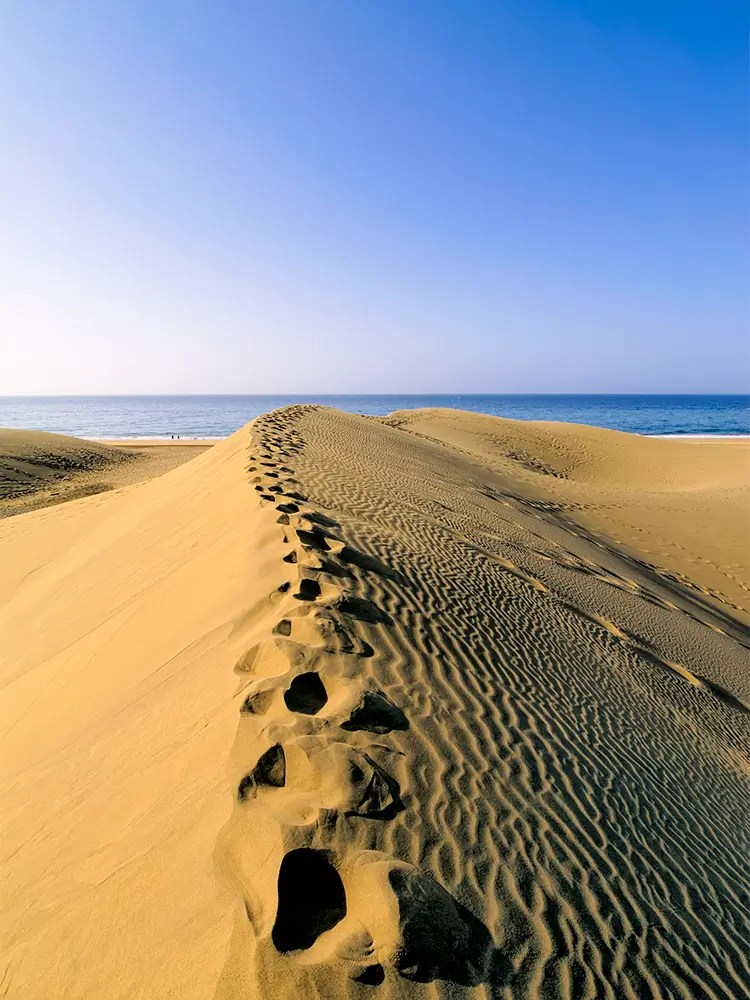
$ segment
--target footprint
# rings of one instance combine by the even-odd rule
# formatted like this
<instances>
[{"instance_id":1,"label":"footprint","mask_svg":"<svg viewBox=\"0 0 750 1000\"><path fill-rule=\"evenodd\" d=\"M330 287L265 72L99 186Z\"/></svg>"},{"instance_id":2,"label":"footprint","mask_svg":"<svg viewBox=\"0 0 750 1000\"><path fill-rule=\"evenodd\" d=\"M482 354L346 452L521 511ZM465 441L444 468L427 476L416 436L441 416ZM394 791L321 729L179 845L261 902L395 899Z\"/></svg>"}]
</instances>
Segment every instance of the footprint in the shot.
<instances>
[{"instance_id":1,"label":"footprint","mask_svg":"<svg viewBox=\"0 0 750 1000\"><path fill-rule=\"evenodd\" d=\"M288 514L292 514L298 512L299 508L297 504L293 503L283 503L277 505L276 509L281 513Z\"/></svg>"},{"instance_id":2,"label":"footprint","mask_svg":"<svg viewBox=\"0 0 750 1000\"><path fill-rule=\"evenodd\" d=\"M392 618L384 611L372 602L349 594L343 594L328 607L354 619L374 624L392 624Z\"/></svg>"},{"instance_id":3,"label":"footprint","mask_svg":"<svg viewBox=\"0 0 750 1000\"><path fill-rule=\"evenodd\" d=\"M321 596L321 589L320 584L315 579L304 578L299 581L299 591L293 595L299 600L306 601L315 601Z\"/></svg>"},{"instance_id":4,"label":"footprint","mask_svg":"<svg viewBox=\"0 0 750 1000\"><path fill-rule=\"evenodd\" d=\"M303 529L296 529L296 533L300 541L305 547L326 552L332 550L328 542L327 538L322 532L316 531L310 531Z\"/></svg>"},{"instance_id":5,"label":"footprint","mask_svg":"<svg viewBox=\"0 0 750 1000\"><path fill-rule=\"evenodd\" d=\"M267 689L248 695L241 707L241 712L257 715L266 715L274 698L275 693L273 689Z\"/></svg>"},{"instance_id":6,"label":"footprint","mask_svg":"<svg viewBox=\"0 0 750 1000\"><path fill-rule=\"evenodd\" d=\"M241 803L253 797L279 822L287 826L308 826L317 820L321 811L334 811L346 816L374 820L389 820L403 810L399 782L369 754L343 743L325 741L317 737L302 737L282 745L277 743L263 754L249 773L239 781L237 796Z\"/></svg>"},{"instance_id":7,"label":"footprint","mask_svg":"<svg viewBox=\"0 0 750 1000\"><path fill-rule=\"evenodd\" d=\"M435 979L448 979L469 986L477 985L486 979L494 945L487 928L464 907L459 904L444 887L412 866L398 862L389 869L388 881L398 901L399 919L399 942L393 958L394 967L406 978L416 981L429 982Z\"/></svg>"},{"instance_id":8,"label":"footprint","mask_svg":"<svg viewBox=\"0 0 750 1000\"><path fill-rule=\"evenodd\" d=\"M408 718L381 690L364 687L362 680L337 677L325 682L318 671L305 669L288 679L295 669L308 666L319 651L312 649L305 658L298 657L296 667L289 663L286 671L269 676L257 682L257 686L246 698L241 709L243 713L261 716L270 712L279 692L283 693L273 714L278 720L282 700L288 712L318 717L322 723L336 725L348 732L363 731L382 735L394 731L403 731L409 728Z\"/></svg>"},{"instance_id":9,"label":"footprint","mask_svg":"<svg viewBox=\"0 0 750 1000\"><path fill-rule=\"evenodd\" d=\"M339 876L345 889L345 913L338 921L336 954L345 953L350 961L360 961L363 967L361 975L374 977L376 982L381 980L377 970L390 967L406 979L424 983L440 979L466 986L475 986L488 981L497 953L491 936L485 925L463 906L440 884L411 865L378 851L364 851L344 861L339 870Z\"/></svg>"},{"instance_id":10,"label":"footprint","mask_svg":"<svg viewBox=\"0 0 750 1000\"><path fill-rule=\"evenodd\" d=\"M327 852L308 848L300 848L285 854L280 867L278 881L278 907L271 940L278 951L285 954L309 949L322 934L336 926L347 915L346 895L343 883Z\"/></svg>"},{"instance_id":11,"label":"footprint","mask_svg":"<svg viewBox=\"0 0 750 1000\"><path fill-rule=\"evenodd\" d=\"M331 614L327 614L325 610L316 614L314 620L295 619L294 625L295 639L329 653L351 654L368 658L374 655L373 647L358 636L354 630L346 627L343 622ZM292 621L284 618L273 630L279 634L290 635L292 630Z\"/></svg>"},{"instance_id":12,"label":"footprint","mask_svg":"<svg viewBox=\"0 0 750 1000\"><path fill-rule=\"evenodd\" d=\"M284 695L284 702L290 711L308 715L316 715L326 705L328 698L325 686L317 672L311 671L299 675L294 678Z\"/></svg>"},{"instance_id":13,"label":"footprint","mask_svg":"<svg viewBox=\"0 0 750 1000\"><path fill-rule=\"evenodd\" d=\"M263 753L251 773L243 777L238 787L238 798L240 802L244 801L260 786L280 788L284 787L286 780L286 760L284 750L280 744L276 744Z\"/></svg>"},{"instance_id":14,"label":"footprint","mask_svg":"<svg viewBox=\"0 0 750 1000\"><path fill-rule=\"evenodd\" d=\"M348 731L357 731L362 730L378 734L384 734L394 730L405 730L409 728L409 723L403 711L391 703L385 695L378 691L365 691L347 719L341 723L341 728Z\"/></svg>"},{"instance_id":15,"label":"footprint","mask_svg":"<svg viewBox=\"0 0 750 1000\"><path fill-rule=\"evenodd\" d=\"M397 781L383 768L374 761L368 754L362 753L362 757L367 767L355 759L350 760L350 778L352 791L360 790L359 800L353 795L354 800L350 808L344 811L344 815L386 820L391 819L404 809L400 796L400 787Z\"/></svg>"},{"instance_id":16,"label":"footprint","mask_svg":"<svg viewBox=\"0 0 750 1000\"><path fill-rule=\"evenodd\" d=\"M275 637L256 644L244 653L236 663L234 670L238 675L256 675L268 679L287 674L291 669L304 668L306 664L311 663L320 652L319 648L311 647L285 638L283 626L281 632Z\"/></svg>"}]
</instances>

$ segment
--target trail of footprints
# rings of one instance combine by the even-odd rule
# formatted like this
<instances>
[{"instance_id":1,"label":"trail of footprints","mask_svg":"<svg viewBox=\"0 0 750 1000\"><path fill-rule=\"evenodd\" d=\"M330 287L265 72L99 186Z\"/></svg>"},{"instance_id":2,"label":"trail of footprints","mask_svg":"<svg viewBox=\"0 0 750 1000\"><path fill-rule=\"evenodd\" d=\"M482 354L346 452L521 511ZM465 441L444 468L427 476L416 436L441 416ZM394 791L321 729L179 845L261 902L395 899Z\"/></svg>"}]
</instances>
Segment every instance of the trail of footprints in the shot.
<instances>
[{"instance_id":1,"label":"trail of footprints","mask_svg":"<svg viewBox=\"0 0 750 1000\"><path fill-rule=\"evenodd\" d=\"M487 980L495 951L488 929L431 877L382 851L360 846L377 842L377 832L367 825L345 837L331 835L343 824L386 824L405 808L398 773L407 756L394 745L393 735L409 729L408 715L368 678L361 667L376 652L358 630L358 622L387 627L391 617L376 605L345 590L352 567L392 576L394 571L344 544L336 521L307 502L291 467L284 464L299 445L288 426L281 441L271 445L267 436L248 464L252 485L275 515L286 551L282 561L296 568L296 580L284 581L275 593L281 610L267 637L250 648L234 666L242 684L241 721L233 754L238 763L233 848L229 849L244 896L245 910L267 970L289 962L298 967L344 967L347 978L375 987L391 974L423 982L443 977L472 986ZM248 861L239 842L244 838L258 841Z\"/></svg>"}]
</instances>

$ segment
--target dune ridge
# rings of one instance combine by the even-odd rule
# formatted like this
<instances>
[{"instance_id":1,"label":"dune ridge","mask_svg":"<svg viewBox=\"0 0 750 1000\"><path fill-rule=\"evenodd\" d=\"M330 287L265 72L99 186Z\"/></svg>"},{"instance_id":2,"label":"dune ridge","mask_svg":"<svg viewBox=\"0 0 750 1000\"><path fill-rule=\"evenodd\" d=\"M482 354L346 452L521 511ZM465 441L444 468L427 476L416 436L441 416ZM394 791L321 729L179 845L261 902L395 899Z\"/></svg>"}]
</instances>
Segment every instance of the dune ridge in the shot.
<instances>
[{"instance_id":1,"label":"dune ridge","mask_svg":"<svg viewBox=\"0 0 750 1000\"><path fill-rule=\"evenodd\" d=\"M244 703L232 759L236 804L219 846L220 863L244 902L217 996L360 996L377 987L394 996L642 997L747 995L748 967L741 943L746 916L747 694L746 649L710 622L711 608L689 617L635 568L604 560L592 544L502 490L491 473L435 442L374 421L317 408L296 407L257 419L250 468L254 486L279 530L278 560L289 569L270 606L257 617L250 647L236 666Z\"/></svg>"},{"instance_id":2,"label":"dune ridge","mask_svg":"<svg viewBox=\"0 0 750 1000\"><path fill-rule=\"evenodd\" d=\"M750 674L741 588L729 595L724 567L747 583L712 537L697 534L695 548L719 569L721 587L689 582L638 550L639 533L618 514L627 466L640 443L593 429L535 426L439 411L372 419L313 406L294 406L264 416L192 462L148 483L0 523L0 553L12 569L1 575L0 729L8 755L0 771L2 871L9 898L2 930L6 997L118 998L486 997L501 998L750 997L750 969L746 952ZM610 482L611 535L575 520L581 491L606 502ZM645 499L640 525L670 538L659 501L648 523ZM727 485L717 466L710 475L719 493L744 489L733 468ZM662 475L681 475L665 441Z\"/></svg>"}]
</instances>

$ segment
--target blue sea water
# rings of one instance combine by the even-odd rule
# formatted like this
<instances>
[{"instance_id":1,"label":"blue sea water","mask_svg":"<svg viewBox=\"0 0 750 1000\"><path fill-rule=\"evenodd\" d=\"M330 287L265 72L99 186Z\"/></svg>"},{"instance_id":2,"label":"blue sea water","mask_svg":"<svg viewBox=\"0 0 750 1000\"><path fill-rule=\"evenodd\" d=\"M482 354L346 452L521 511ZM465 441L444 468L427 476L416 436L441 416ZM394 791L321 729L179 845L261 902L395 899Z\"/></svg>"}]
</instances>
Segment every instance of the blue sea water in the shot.
<instances>
[{"instance_id":1,"label":"blue sea water","mask_svg":"<svg viewBox=\"0 0 750 1000\"><path fill-rule=\"evenodd\" d=\"M649 435L750 435L750 396L726 395L283 395L174 395L170 396L48 396L0 397L0 427L34 429L82 437L105 439L130 438L184 438L225 437L256 416L273 409L295 403L317 403L367 415L385 415L395 410L428 407L450 407L517 419L573 422Z\"/></svg>"}]
</instances>

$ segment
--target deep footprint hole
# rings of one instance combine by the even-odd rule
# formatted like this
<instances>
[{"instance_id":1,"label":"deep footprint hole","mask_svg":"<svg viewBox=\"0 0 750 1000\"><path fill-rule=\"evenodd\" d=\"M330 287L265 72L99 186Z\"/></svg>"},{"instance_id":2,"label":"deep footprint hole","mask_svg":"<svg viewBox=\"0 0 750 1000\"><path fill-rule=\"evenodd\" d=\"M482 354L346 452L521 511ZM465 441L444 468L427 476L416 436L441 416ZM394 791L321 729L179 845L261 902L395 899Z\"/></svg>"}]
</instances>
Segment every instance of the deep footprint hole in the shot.
<instances>
[{"instance_id":1,"label":"deep footprint hole","mask_svg":"<svg viewBox=\"0 0 750 1000\"><path fill-rule=\"evenodd\" d=\"M290 514L296 513L299 511L299 507L293 503L283 503L277 505L276 509L281 513Z\"/></svg>"},{"instance_id":2,"label":"deep footprint hole","mask_svg":"<svg viewBox=\"0 0 750 1000\"><path fill-rule=\"evenodd\" d=\"M271 940L278 951L284 953L310 948L320 935L334 927L346 914L346 897L343 882L325 852L307 848L300 848L290 852L283 858L278 876L278 907Z\"/></svg>"},{"instance_id":3,"label":"deep footprint hole","mask_svg":"<svg viewBox=\"0 0 750 1000\"><path fill-rule=\"evenodd\" d=\"M313 671L301 674L294 678L284 696L284 700L287 707L292 712L309 715L315 715L324 707L328 700L326 689L318 673Z\"/></svg>"},{"instance_id":4,"label":"deep footprint hole","mask_svg":"<svg viewBox=\"0 0 750 1000\"><path fill-rule=\"evenodd\" d=\"M249 797L258 786L284 787L286 780L286 759L282 744L275 744L261 755L251 773L243 777L239 784L237 793L240 803Z\"/></svg>"},{"instance_id":5,"label":"deep footprint hole","mask_svg":"<svg viewBox=\"0 0 750 1000\"><path fill-rule=\"evenodd\" d=\"M409 729L409 723L403 711L394 705L381 692L366 692L360 703L353 711L348 719L340 726L347 731L363 730L379 734L384 734L394 730L405 730Z\"/></svg>"},{"instance_id":6,"label":"deep footprint hole","mask_svg":"<svg viewBox=\"0 0 750 1000\"><path fill-rule=\"evenodd\" d=\"M302 544L309 548L322 551L329 551L330 547L325 537L322 533L314 531L309 531L302 529L297 529L296 533Z\"/></svg>"},{"instance_id":7,"label":"deep footprint hole","mask_svg":"<svg viewBox=\"0 0 750 1000\"><path fill-rule=\"evenodd\" d=\"M298 592L294 595L297 599L307 601L315 601L320 597L321 591L320 585L316 580L305 578L300 580Z\"/></svg>"}]
</instances>

